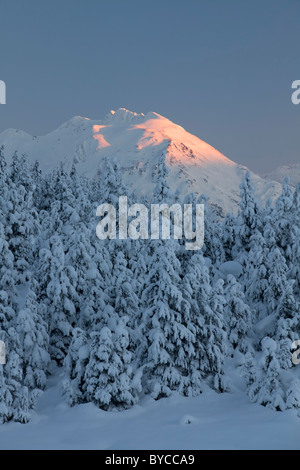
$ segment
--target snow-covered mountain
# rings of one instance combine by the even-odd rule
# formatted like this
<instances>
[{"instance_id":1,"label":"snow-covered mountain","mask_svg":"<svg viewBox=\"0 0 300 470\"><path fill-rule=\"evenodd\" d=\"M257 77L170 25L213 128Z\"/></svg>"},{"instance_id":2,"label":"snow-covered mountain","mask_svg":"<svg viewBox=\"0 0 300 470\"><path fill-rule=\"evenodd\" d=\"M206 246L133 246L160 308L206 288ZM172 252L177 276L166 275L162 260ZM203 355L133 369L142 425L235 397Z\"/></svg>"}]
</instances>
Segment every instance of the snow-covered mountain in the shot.
<instances>
[{"instance_id":1,"label":"snow-covered mountain","mask_svg":"<svg viewBox=\"0 0 300 470\"><path fill-rule=\"evenodd\" d=\"M153 170L162 154L165 155L166 163L169 168L169 184L174 191L178 189L183 196L191 192L198 195L205 194L209 197L211 203L219 207L225 212L234 210L239 198L239 185L248 169L235 163L208 144L162 116L153 112L146 114L138 114L121 108L116 111L111 111L101 122L78 116L63 124L56 130L44 136L34 137L20 130L8 129L0 134L0 146L4 145L6 154L9 159L15 151L27 154L29 161L38 160L43 171L51 170L62 161L70 167L74 159L78 164L78 170L93 177L103 156L115 157L120 163L126 182L133 185L138 194L144 194L153 188ZM267 180L253 174L253 181L258 198L264 201L269 197L273 198L280 194L281 185L276 182Z\"/></svg>"},{"instance_id":2,"label":"snow-covered mountain","mask_svg":"<svg viewBox=\"0 0 300 470\"><path fill-rule=\"evenodd\" d=\"M296 187L297 185L300 181L300 164L288 164L290 165L286 165L280 166L273 171L263 176L268 180L271 181L276 181L282 183L285 177L289 176L291 186Z\"/></svg>"}]
</instances>

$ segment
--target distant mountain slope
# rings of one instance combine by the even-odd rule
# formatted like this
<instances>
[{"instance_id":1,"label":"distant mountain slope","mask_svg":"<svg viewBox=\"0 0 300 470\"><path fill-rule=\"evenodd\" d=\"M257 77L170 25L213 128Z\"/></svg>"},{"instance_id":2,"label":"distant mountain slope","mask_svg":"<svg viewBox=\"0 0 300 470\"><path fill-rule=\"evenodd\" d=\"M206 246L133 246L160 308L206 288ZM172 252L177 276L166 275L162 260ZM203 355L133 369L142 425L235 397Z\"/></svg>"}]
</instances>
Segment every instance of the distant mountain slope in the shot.
<instances>
[{"instance_id":1,"label":"distant mountain slope","mask_svg":"<svg viewBox=\"0 0 300 470\"><path fill-rule=\"evenodd\" d=\"M75 158L79 171L93 177L103 156L116 157L123 171L125 181L133 186L138 193L145 194L153 189L153 170L161 155L165 155L166 163L170 170L169 177L170 186L174 191L178 189L183 196L191 192L208 195L211 203L221 208L223 212L234 210L239 199L239 185L248 169L233 162L208 144L157 113L137 114L121 108L115 112L111 111L102 121L95 121L81 117L75 117L47 135L39 137L34 137L20 130L8 129L0 134L0 145L4 145L6 154L9 159L16 150L20 153L26 153L30 161L38 160L43 171L49 171L62 161L69 167ZM253 181L257 195L263 202L270 197L274 198L280 194L281 185L273 181L268 181L253 173Z\"/></svg>"},{"instance_id":2,"label":"distant mountain slope","mask_svg":"<svg viewBox=\"0 0 300 470\"><path fill-rule=\"evenodd\" d=\"M265 179L270 180L276 181L280 183L282 183L285 177L289 176L291 186L296 187L299 182L300 184L300 164L292 164L288 165L280 166L273 171L265 175L264 176Z\"/></svg>"}]
</instances>

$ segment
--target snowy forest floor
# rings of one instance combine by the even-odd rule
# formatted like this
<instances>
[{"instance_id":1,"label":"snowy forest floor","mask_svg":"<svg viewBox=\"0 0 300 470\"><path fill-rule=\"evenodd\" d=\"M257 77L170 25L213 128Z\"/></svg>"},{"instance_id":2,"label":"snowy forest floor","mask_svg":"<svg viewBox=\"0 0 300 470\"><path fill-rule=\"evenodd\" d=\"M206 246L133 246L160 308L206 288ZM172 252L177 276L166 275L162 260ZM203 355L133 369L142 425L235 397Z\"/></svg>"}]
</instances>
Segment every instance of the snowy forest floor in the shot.
<instances>
[{"instance_id":1,"label":"snowy forest floor","mask_svg":"<svg viewBox=\"0 0 300 470\"><path fill-rule=\"evenodd\" d=\"M151 449L155 450L178 449L300 449L299 433L300 429L300 421L296 411L278 412L251 403L245 394L237 388L231 393L218 394L209 389L198 398L186 398L175 396L157 401L147 397L141 403L126 411L111 411L107 412L100 410L92 404L77 405L72 408L65 404L61 396L60 387L60 369L48 381L47 388L38 403L30 424L10 423L0 427L0 449L108 449Z\"/></svg>"}]
</instances>

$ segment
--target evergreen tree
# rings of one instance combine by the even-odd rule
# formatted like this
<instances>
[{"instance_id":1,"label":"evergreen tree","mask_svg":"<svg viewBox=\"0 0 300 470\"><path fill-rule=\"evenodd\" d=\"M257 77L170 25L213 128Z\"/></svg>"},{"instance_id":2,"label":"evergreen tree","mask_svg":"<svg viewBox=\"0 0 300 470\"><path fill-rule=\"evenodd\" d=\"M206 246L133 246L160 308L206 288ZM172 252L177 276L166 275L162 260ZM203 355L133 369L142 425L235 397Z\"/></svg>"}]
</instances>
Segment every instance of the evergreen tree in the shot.
<instances>
[{"instance_id":1,"label":"evergreen tree","mask_svg":"<svg viewBox=\"0 0 300 470\"><path fill-rule=\"evenodd\" d=\"M46 374L50 358L48 353L49 343L49 338L47 330L47 326L38 311L39 307L33 290L29 290L25 300L25 304L23 309L19 311L16 323L16 329L19 336L22 347L22 362L24 374L24 385L28 387L30 394L31 406L33 407L37 398L46 385Z\"/></svg>"},{"instance_id":2,"label":"evergreen tree","mask_svg":"<svg viewBox=\"0 0 300 470\"><path fill-rule=\"evenodd\" d=\"M64 265L64 253L62 243L58 236L53 236L50 241L50 252L45 249L41 252L42 260L46 260L46 266L49 266L48 279L48 283L46 280L46 288L47 296L45 300L50 331L50 351L51 357L61 365L67 352L71 339L71 333L76 324L77 317L76 312L76 305L78 301L78 297L76 291L77 275L73 267Z\"/></svg>"},{"instance_id":3,"label":"evergreen tree","mask_svg":"<svg viewBox=\"0 0 300 470\"><path fill-rule=\"evenodd\" d=\"M146 380L149 385L149 391L154 398L159 398L170 395L172 391L176 390L183 394L189 394L193 387L193 376L190 359L193 359L194 351L192 344L194 340L194 333L189 327L184 316L185 309L184 300L179 288L180 282L180 265L174 250L174 242L168 240L167 242L159 241L155 244L155 248L150 261L147 285L142 297L145 307L143 315L141 332L143 336L143 345L141 353L141 360L145 367Z\"/></svg>"},{"instance_id":4,"label":"evergreen tree","mask_svg":"<svg viewBox=\"0 0 300 470\"><path fill-rule=\"evenodd\" d=\"M275 410L282 411L286 408L285 401L285 394L282 386L280 374L280 366L276 356L277 346L276 342L272 339L266 336L262 341L262 357L259 363L257 383L251 386L256 389L256 393L253 394L253 400L262 405Z\"/></svg>"},{"instance_id":5,"label":"evergreen tree","mask_svg":"<svg viewBox=\"0 0 300 470\"><path fill-rule=\"evenodd\" d=\"M244 259L244 273L242 281L244 285L245 292L247 300L254 308L252 321L255 322L256 312L257 310L261 317L266 315L265 309L265 305L267 297L269 273L269 260L268 262L269 251L263 236L259 231L255 231L253 235L250 238L250 245L249 243L250 250Z\"/></svg>"},{"instance_id":6,"label":"evergreen tree","mask_svg":"<svg viewBox=\"0 0 300 470\"><path fill-rule=\"evenodd\" d=\"M227 278L227 282L225 288L225 297L226 301L225 308L227 315L229 327L229 340L233 348L234 349L238 348L242 353L246 353L249 345L249 339L247 338L247 334L252 325L252 317L250 308L246 303L244 294L241 286L231 274Z\"/></svg>"},{"instance_id":7,"label":"evergreen tree","mask_svg":"<svg viewBox=\"0 0 300 470\"><path fill-rule=\"evenodd\" d=\"M90 351L89 350L90 345L85 332L79 328L74 328L72 332L72 340L69 347L68 352L64 360L64 370L63 393L69 405L72 406L85 401L84 389L85 387L84 377L87 364L89 360Z\"/></svg>"},{"instance_id":8,"label":"evergreen tree","mask_svg":"<svg viewBox=\"0 0 300 470\"><path fill-rule=\"evenodd\" d=\"M241 248L249 252L249 246L251 235L257 230L261 230L261 209L257 200L254 195L254 189L252 184L250 172L247 172L246 176L240 186L241 192L240 211L239 216L237 222L237 249Z\"/></svg>"},{"instance_id":9,"label":"evergreen tree","mask_svg":"<svg viewBox=\"0 0 300 470\"><path fill-rule=\"evenodd\" d=\"M127 261L121 249L116 256L112 274L112 285L111 289L108 289L110 299L110 303L113 305L114 309L120 318L127 316L128 318L128 325L130 329L130 340L131 348L135 350L138 339L136 335L135 329L137 325L136 320L140 306L139 301L135 293L135 285L132 273L129 269Z\"/></svg>"},{"instance_id":10,"label":"evergreen tree","mask_svg":"<svg viewBox=\"0 0 300 470\"><path fill-rule=\"evenodd\" d=\"M275 313L278 305L278 302L288 287L288 281L287 276L288 270L285 259L281 253L280 249L275 246L269 253L267 262L269 267L270 273L268 281L269 285L266 294L266 300L269 313Z\"/></svg>"},{"instance_id":11,"label":"evergreen tree","mask_svg":"<svg viewBox=\"0 0 300 470\"><path fill-rule=\"evenodd\" d=\"M92 340L90 348L90 357L86 369L84 378L86 395L87 399L93 402L100 408L107 410L115 407L120 408L127 408L136 403L137 399L136 391L133 382L133 372L131 364L132 358L131 354L128 349L129 343L128 333L125 320L120 318L113 331L107 326L103 327L100 332L92 332L91 336Z\"/></svg>"},{"instance_id":12,"label":"evergreen tree","mask_svg":"<svg viewBox=\"0 0 300 470\"><path fill-rule=\"evenodd\" d=\"M288 369L292 367L291 354L291 343L299 338L300 324L300 309L299 302L295 300L293 292L293 285L294 281L286 281L285 289L279 300L276 311L277 325L275 337L279 347L278 358L281 369Z\"/></svg>"},{"instance_id":13,"label":"evergreen tree","mask_svg":"<svg viewBox=\"0 0 300 470\"><path fill-rule=\"evenodd\" d=\"M18 283L25 282L30 278L30 266L33 262L36 253L35 248L35 240L39 231L39 222L37 212L33 205L33 201L31 192L27 192L23 186L14 186L10 188L7 198L7 210L3 221L5 225L6 232L6 236L10 249L14 256L15 262L15 266L19 274Z\"/></svg>"},{"instance_id":14,"label":"evergreen tree","mask_svg":"<svg viewBox=\"0 0 300 470\"><path fill-rule=\"evenodd\" d=\"M276 206L273 215L273 222L275 227L277 244L282 248L286 256L289 256L291 247L290 246L291 240L290 238L292 222L293 195L293 194L289 184L289 179L290 178L286 177L282 185L282 193L276 202Z\"/></svg>"},{"instance_id":15,"label":"evergreen tree","mask_svg":"<svg viewBox=\"0 0 300 470\"><path fill-rule=\"evenodd\" d=\"M300 407L300 382L299 378L295 378L290 385L290 386L287 391L287 395L286 404L287 409L293 409L291 408L299 409Z\"/></svg>"},{"instance_id":16,"label":"evergreen tree","mask_svg":"<svg viewBox=\"0 0 300 470\"><path fill-rule=\"evenodd\" d=\"M211 379L211 385L217 390L222 392L228 390L229 386L225 376L224 369L225 358L228 354L227 343L227 336L224 315L224 311L226 302L224 296L224 288L223 290L224 281L220 279L216 283L212 288L211 295L210 308L206 308L206 315L205 322L207 331L206 332L206 350L208 361L208 366L207 371L208 375Z\"/></svg>"}]
</instances>

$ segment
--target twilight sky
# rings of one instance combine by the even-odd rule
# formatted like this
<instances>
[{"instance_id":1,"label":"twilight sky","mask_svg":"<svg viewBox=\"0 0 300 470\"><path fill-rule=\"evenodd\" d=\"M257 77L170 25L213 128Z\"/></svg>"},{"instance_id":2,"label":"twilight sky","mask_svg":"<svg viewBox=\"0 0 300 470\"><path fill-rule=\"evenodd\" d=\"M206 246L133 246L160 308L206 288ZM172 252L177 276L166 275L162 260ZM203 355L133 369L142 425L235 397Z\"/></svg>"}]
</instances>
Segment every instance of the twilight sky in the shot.
<instances>
[{"instance_id":1,"label":"twilight sky","mask_svg":"<svg viewBox=\"0 0 300 470\"><path fill-rule=\"evenodd\" d=\"M300 80L299 54L300 36L300 0L48 0L0 0L0 80L5 80L7 89L7 105L0 105L0 132L9 127L22 129L34 135L46 134L76 114L100 120L112 109L123 107L136 112L154 111L168 118L215 147L231 159L257 172L269 171L284 163L300 163L300 105L296 106L291 103L291 85L294 80Z\"/></svg>"}]
</instances>

